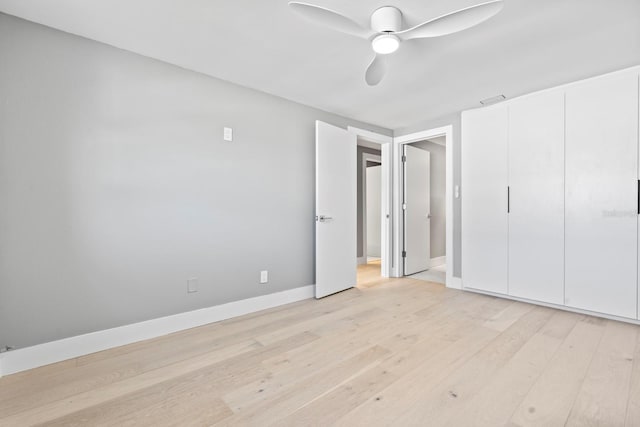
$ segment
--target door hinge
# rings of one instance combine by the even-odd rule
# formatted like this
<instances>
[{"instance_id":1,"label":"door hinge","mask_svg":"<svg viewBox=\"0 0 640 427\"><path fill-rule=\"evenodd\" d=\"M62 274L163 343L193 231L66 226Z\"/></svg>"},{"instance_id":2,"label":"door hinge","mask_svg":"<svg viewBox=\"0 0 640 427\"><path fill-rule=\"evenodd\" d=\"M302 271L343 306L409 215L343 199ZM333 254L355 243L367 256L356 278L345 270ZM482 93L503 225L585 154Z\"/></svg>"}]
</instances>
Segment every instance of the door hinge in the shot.
<instances>
[{"instance_id":1,"label":"door hinge","mask_svg":"<svg viewBox=\"0 0 640 427\"><path fill-rule=\"evenodd\" d=\"M404 210L408 209L407 208L407 207L406 203L403 203L402 208Z\"/></svg>"},{"instance_id":2,"label":"door hinge","mask_svg":"<svg viewBox=\"0 0 640 427\"><path fill-rule=\"evenodd\" d=\"M405 258L406 256L406 251L402 251L402 257Z\"/></svg>"},{"instance_id":3,"label":"door hinge","mask_svg":"<svg viewBox=\"0 0 640 427\"><path fill-rule=\"evenodd\" d=\"M406 155L403 155L401 160L402 160L403 163L405 163L407 159Z\"/></svg>"}]
</instances>

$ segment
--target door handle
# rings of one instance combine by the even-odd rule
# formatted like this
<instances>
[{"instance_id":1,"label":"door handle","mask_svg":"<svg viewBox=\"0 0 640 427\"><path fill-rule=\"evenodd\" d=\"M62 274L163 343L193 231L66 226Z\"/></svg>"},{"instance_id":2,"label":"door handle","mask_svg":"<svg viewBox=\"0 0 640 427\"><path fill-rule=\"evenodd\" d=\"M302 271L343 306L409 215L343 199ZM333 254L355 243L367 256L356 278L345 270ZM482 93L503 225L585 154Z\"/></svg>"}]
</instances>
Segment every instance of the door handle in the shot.
<instances>
[{"instance_id":1,"label":"door handle","mask_svg":"<svg viewBox=\"0 0 640 427\"><path fill-rule=\"evenodd\" d=\"M433 218L432 217L430 213L428 214L426 214L426 218L429 219Z\"/></svg>"},{"instance_id":2,"label":"door handle","mask_svg":"<svg viewBox=\"0 0 640 427\"><path fill-rule=\"evenodd\" d=\"M320 222L324 222L329 221L333 219L332 217L323 215L318 215L320 216L316 216L316 221Z\"/></svg>"}]
</instances>

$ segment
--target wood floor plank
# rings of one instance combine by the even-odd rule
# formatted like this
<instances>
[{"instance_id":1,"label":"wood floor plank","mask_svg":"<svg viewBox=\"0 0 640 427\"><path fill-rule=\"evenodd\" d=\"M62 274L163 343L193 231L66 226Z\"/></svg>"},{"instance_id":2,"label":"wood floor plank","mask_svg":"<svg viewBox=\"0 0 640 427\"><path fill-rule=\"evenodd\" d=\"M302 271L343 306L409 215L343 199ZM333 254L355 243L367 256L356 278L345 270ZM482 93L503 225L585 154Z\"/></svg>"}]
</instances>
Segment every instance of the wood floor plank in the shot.
<instances>
[{"instance_id":1,"label":"wood floor plank","mask_svg":"<svg viewBox=\"0 0 640 427\"><path fill-rule=\"evenodd\" d=\"M420 341L431 340L431 344L423 344L431 347L430 350L443 347L443 342L450 340L451 330L457 327L457 323L446 320L453 320L454 314L444 310L436 315L436 311L430 318L420 318L412 316L397 316L382 323L369 324L338 334L339 341L332 335L332 341L320 339L303 347L293 350L293 354L288 354L263 363L271 370L271 375L250 385L246 390L239 390L226 396L225 399L235 411L240 410L240 403L245 405L251 402L250 395L255 400L265 400L295 381L317 371L318 367L327 366L345 358L350 354L341 354L346 349L361 350L365 346L377 344L387 348L393 348L395 352L407 350ZM425 357L430 353L422 351L421 356ZM337 350L327 352L327 348ZM482 306L486 301L479 301Z\"/></svg>"},{"instance_id":2,"label":"wood floor plank","mask_svg":"<svg viewBox=\"0 0 640 427\"><path fill-rule=\"evenodd\" d=\"M429 423L436 425L444 425L464 407L496 374L551 318L553 310L539 307L526 311L519 311L521 317L507 329L489 343L472 358L444 381L428 393L423 393L411 408L401 417L396 421L400 425L422 425Z\"/></svg>"},{"instance_id":3,"label":"wood floor plank","mask_svg":"<svg viewBox=\"0 0 640 427\"><path fill-rule=\"evenodd\" d=\"M633 364L633 358L638 329L636 326L613 321L608 321L601 341L587 373L566 425L571 427L588 426L624 426Z\"/></svg>"},{"instance_id":4,"label":"wood floor plank","mask_svg":"<svg viewBox=\"0 0 640 427\"><path fill-rule=\"evenodd\" d=\"M397 421L420 397L424 393L434 388L467 361L497 335L495 331L480 327L468 328L470 333L466 339L450 342L436 348L431 355L423 356L421 362L415 367L407 371L389 385L353 407L336 421L336 425L344 426L389 425L398 425Z\"/></svg>"},{"instance_id":5,"label":"wood floor plank","mask_svg":"<svg viewBox=\"0 0 640 427\"><path fill-rule=\"evenodd\" d=\"M355 328L337 336L327 336L293 350L266 360L261 364L268 371L262 378L230 392L224 396L225 400L234 411L238 412L249 406L271 399L292 387L298 387L299 383L317 374L341 363L376 345L391 333L391 327L388 322L380 321L360 328Z\"/></svg>"},{"instance_id":6,"label":"wood floor plank","mask_svg":"<svg viewBox=\"0 0 640 427\"><path fill-rule=\"evenodd\" d=\"M259 362L265 358L277 353L318 338L311 334L305 333L293 339L267 347L256 348L237 354L233 357L214 362L205 356L191 359L186 363L178 363L139 375L132 378L75 395L72 399L67 399L40 406L32 410L18 413L0 420L11 425L29 425L44 421L52 423L56 422L73 424L77 418L86 425L99 421L106 417L113 417L128 413L143 406L152 404L172 393L178 393L188 390L190 386L204 382L206 387L231 387L236 384L243 384L257 377L263 369Z\"/></svg>"},{"instance_id":7,"label":"wood floor plank","mask_svg":"<svg viewBox=\"0 0 640 427\"><path fill-rule=\"evenodd\" d=\"M310 402L284 418L277 420L277 424L282 426L319 425L332 425L347 414L352 408L360 405L421 364L425 357L429 357L429 351L437 352L441 348L451 344L442 340L429 340L428 342L416 343L411 350L395 353L371 369L362 371L348 381L326 394Z\"/></svg>"},{"instance_id":8,"label":"wood floor plank","mask_svg":"<svg viewBox=\"0 0 640 427\"><path fill-rule=\"evenodd\" d=\"M603 335L606 321L586 316L579 320L565 340L545 370L534 384L517 409L511 419L512 424L516 426L564 426L584 379L592 359Z\"/></svg>"},{"instance_id":9,"label":"wood floor plank","mask_svg":"<svg viewBox=\"0 0 640 427\"><path fill-rule=\"evenodd\" d=\"M483 325L484 326L501 332L506 330L516 322L524 315L526 314L534 308L531 304L527 304L518 302L514 302L491 318L485 321Z\"/></svg>"},{"instance_id":10,"label":"wood floor plank","mask_svg":"<svg viewBox=\"0 0 640 427\"><path fill-rule=\"evenodd\" d=\"M310 299L82 357L0 379L0 426L63 426L306 425L374 426L383 425L485 426L640 425L640 327L493 297L449 289L439 284L412 279L380 279L378 264L359 267L364 285L320 300Z\"/></svg>"},{"instance_id":11,"label":"wood floor plank","mask_svg":"<svg viewBox=\"0 0 640 427\"><path fill-rule=\"evenodd\" d=\"M344 311L341 305L325 307L326 303L315 302L305 309L298 307L292 308L291 312L279 312L275 319L269 313L265 313L267 321L253 318L246 322L236 322L222 326L218 323L188 330L181 333L146 342L133 344L134 350L122 352L121 348L105 351L113 356L91 356L91 361L78 364L75 369L71 369L43 374L41 369L35 370L30 381L12 385L12 395L7 394L0 402L0 413L7 415L17 413L31 406L42 405L63 397L68 397L97 387L126 379L183 360L242 342L251 341L270 332L280 330L286 325L302 323L308 319L322 322L324 317L328 317L327 323L331 323L330 317L337 312L341 316L348 316L353 310ZM102 372L110 373L105 376Z\"/></svg>"},{"instance_id":12,"label":"wood floor plank","mask_svg":"<svg viewBox=\"0 0 640 427\"><path fill-rule=\"evenodd\" d=\"M626 413L625 426L632 427L640 425L640 331L638 331L633 358L633 365L631 377L631 383L629 393Z\"/></svg>"},{"instance_id":13,"label":"wood floor plank","mask_svg":"<svg viewBox=\"0 0 640 427\"><path fill-rule=\"evenodd\" d=\"M379 365L382 358L390 354L390 351L379 346L374 346L347 360L315 373L313 376L299 383L297 387L290 387L269 399L250 406L239 412L234 416L224 420L220 425L246 426L251 425L259 426L268 425L291 413L325 395L349 380L353 377L369 370L373 367Z\"/></svg>"},{"instance_id":14,"label":"wood floor plank","mask_svg":"<svg viewBox=\"0 0 640 427\"><path fill-rule=\"evenodd\" d=\"M576 324L578 318L575 314L557 311L549 320L510 360L491 377L481 389L472 394L467 404L462 406L459 410L451 414L445 425L454 426L484 426L489 427L507 425L511 416L553 357L564 340Z\"/></svg>"}]
</instances>

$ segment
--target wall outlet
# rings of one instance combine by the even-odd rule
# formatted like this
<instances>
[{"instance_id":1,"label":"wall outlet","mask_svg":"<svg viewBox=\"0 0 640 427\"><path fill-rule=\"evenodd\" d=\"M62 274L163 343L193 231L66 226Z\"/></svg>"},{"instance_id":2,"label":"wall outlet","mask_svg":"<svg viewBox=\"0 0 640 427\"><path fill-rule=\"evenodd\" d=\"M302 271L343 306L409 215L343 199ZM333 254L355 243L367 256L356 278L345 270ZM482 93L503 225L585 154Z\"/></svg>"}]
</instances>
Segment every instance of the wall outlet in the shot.
<instances>
[{"instance_id":1,"label":"wall outlet","mask_svg":"<svg viewBox=\"0 0 640 427\"><path fill-rule=\"evenodd\" d=\"M198 292L198 278L191 278L187 279L187 293L193 293Z\"/></svg>"},{"instance_id":2,"label":"wall outlet","mask_svg":"<svg viewBox=\"0 0 640 427\"><path fill-rule=\"evenodd\" d=\"M224 127L224 140L227 141L233 141L233 129L228 127Z\"/></svg>"},{"instance_id":3,"label":"wall outlet","mask_svg":"<svg viewBox=\"0 0 640 427\"><path fill-rule=\"evenodd\" d=\"M268 283L268 271L265 270L260 272L260 283L263 284Z\"/></svg>"}]
</instances>

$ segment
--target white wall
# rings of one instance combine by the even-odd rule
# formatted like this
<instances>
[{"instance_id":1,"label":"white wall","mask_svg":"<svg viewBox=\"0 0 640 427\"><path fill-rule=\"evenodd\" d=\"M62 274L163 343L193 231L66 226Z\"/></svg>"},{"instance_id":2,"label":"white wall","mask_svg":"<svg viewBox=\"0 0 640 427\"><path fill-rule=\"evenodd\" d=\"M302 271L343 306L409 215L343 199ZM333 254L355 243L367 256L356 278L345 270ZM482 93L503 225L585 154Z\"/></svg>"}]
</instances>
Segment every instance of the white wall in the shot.
<instances>
[{"instance_id":1,"label":"white wall","mask_svg":"<svg viewBox=\"0 0 640 427\"><path fill-rule=\"evenodd\" d=\"M381 166L371 166L366 168L366 215L367 237L367 257L381 257Z\"/></svg>"}]
</instances>

